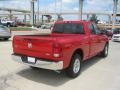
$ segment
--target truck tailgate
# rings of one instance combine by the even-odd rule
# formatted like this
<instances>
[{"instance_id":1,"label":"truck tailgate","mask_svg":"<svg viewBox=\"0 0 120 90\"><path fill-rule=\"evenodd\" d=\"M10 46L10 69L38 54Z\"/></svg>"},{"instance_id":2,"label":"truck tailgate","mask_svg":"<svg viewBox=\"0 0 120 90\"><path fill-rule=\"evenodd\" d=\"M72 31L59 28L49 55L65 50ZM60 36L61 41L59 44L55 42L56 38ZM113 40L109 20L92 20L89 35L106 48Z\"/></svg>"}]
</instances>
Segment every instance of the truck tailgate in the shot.
<instances>
[{"instance_id":1,"label":"truck tailgate","mask_svg":"<svg viewBox=\"0 0 120 90\"><path fill-rule=\"evenodd\" d=\"M49 35L46 35L42 36L15 36L14 39L13 44L14 42L13 46L14 44L13 48L14 46L14 53L19 54L30 56L32 56L40 58L45 58L47 59L52 57L53 40L53 38Z\"/></svg>"}]
</instances>

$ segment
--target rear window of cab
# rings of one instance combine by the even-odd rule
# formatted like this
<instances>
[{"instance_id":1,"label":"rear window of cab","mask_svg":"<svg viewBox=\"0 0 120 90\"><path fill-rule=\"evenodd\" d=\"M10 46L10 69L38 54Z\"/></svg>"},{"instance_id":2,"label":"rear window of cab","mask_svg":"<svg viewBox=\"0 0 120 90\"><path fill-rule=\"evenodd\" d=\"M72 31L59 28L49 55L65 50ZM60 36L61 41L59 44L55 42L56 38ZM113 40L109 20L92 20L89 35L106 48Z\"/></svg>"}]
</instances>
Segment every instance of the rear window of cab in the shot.
<instances>
[{"instance_id":1,"label":"rear window of cab","mask_svg":"<svg viewBox=\"0 0 120 90\"><path fill-rule=\"evenodd\" d=\"M58 23L60 24L55 24L54 26L53 33L57 33L70 34L85 34L85 33L84 29L83 24L73 23L75 24L71 23Z\"/></svg>"}]
</instances>

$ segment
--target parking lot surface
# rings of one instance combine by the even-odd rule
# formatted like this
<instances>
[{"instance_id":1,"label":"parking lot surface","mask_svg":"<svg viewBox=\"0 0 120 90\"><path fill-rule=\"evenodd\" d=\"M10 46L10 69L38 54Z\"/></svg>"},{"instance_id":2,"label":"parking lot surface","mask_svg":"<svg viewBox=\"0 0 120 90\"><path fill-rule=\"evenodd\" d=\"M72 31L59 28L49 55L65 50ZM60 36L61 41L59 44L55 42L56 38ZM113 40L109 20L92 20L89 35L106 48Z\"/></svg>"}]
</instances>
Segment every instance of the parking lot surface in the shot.
<instances>
[{"instance_id":1,"label":"parking lot surface","mask_svg":"<svg viewBox=\"0 0 120 90\"><path fill-rule=\"evenodd\" d=\"M46 70L40 69L36 70L32 70L29 66L23 65L20 64L15 62L11 59L12 49L12 38L8 41L4 41L0 40L0 90L75 90L73 89L78 90L120 90L120 43L118 42L114 42L110 41L109 56L106 58L95 57L86 62L84 62L82 66L82 70L80 76L74 79L69 78L63 73L60 74L53 71ZM29 32L13 32L13 35L24 34L29 34L36 33L35 31L31 32L27 31Z\"/></svg>"}]
</instances>

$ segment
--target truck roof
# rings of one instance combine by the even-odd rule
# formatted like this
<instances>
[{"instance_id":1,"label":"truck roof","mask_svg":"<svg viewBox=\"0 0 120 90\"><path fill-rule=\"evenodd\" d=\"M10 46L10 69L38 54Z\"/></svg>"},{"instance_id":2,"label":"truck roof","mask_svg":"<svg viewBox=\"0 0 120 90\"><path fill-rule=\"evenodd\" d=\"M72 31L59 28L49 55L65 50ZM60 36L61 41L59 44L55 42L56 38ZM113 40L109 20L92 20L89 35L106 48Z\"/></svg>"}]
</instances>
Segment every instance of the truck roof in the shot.
<instances>
[{"instance_id":1,"label":"truck roof","mask_svg":"<svg viewBox=\"0 0 120 90\"><path fill-rule=\"evenodd\" d=\"M58 24L62 23L60 24L65 23L94 23L92 21L88 21L82 20L83 21L78 20L74 21L70 20L72 21L58 21L54 23L56 24Z\"/></svg>"}]
</instances>

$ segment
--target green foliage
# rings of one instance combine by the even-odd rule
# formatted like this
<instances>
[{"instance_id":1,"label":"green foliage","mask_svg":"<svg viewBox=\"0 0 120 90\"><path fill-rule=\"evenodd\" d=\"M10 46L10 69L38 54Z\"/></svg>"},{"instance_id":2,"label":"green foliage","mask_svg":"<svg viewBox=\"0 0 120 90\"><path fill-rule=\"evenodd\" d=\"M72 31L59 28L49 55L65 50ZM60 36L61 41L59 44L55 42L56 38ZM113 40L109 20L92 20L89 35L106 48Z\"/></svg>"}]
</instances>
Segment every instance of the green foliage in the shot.
<instances>
[{"instance_id":1,"label":"green foliage","mask_svg":"<svg viewBox=\"0 0 120 90\"><path fill-rule=\"evenodd\" d=\"M31 31L33 29L30 27L10 27L10 30L13 31Z\"/></svg>"},{"instance_id":2,"label":"green foliage","mask_svg":"<svg viewBox=\"0 0 120 90\"><path fill-rule=\"evenodd\" d=\"M99 20L97 18L96 14L92 14L91 18L90 16L90 21L92 21L96 23L97 24Z\"/></svg>"},{"instance_id":3,"label":"green foliage","mask_svg":"<svg viewBox=\"0 0 120 90\"><path fill-rule=\"evenodd\" d=\"M63 21L63 17L59 14L57 20L58 21Z\"/></svg>"}]
</instances>

